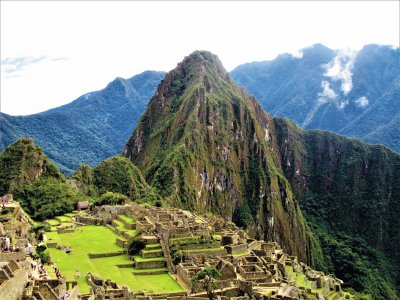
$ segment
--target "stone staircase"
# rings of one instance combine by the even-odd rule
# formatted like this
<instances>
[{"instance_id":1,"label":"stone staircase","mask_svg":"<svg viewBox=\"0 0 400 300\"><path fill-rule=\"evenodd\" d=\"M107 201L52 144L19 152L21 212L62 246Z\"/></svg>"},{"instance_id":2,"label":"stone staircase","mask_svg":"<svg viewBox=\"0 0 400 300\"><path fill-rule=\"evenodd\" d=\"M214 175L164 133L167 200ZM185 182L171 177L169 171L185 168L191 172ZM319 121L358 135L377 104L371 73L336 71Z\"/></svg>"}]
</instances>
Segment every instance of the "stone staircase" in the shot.
<instances>
[{"instance_id":1,"label":"stone staircase","mask_svg":"<svg viewBox=\"0 0 400 300\"><path fill-rule=\"evenodd\" d=\"M172 256L171 258L169 246L168 244L162 236L159 236L160 243L162 248L165 259L166 259L167 267L170 273L175 273L175 267L172 261Z\"/></svg>"}]
</instances>

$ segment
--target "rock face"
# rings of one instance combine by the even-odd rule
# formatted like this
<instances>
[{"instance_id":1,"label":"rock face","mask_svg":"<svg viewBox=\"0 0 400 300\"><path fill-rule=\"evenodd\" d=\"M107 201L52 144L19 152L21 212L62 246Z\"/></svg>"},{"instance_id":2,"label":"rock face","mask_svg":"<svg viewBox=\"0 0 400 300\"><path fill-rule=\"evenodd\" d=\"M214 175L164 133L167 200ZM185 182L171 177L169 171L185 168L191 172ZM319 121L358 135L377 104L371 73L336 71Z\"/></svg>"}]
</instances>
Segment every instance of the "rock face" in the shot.
<instances>
[{"instance_id":1,"label":"rock face","mask_svg":"<svg viewBox=\"0 0 400 300\"><path fill-rule=\"evenodd\" d=\"M6 148L0 155L0 195L8 193L13 193L19 189L25 184L30 183L40 177L54 177L61 180L63 176L59 171L55 165L43 154L43 150L35 144L33 140L28 138L21 138L13 144Z\"/></svg>"},{"instance_id":2,"label":"rock face","mask_svg":"<svg viewBox=\"0 0 400 300\"><path fill-rule=\"evenodd\" d=\"M275 131L274 121L261 107L256 100L235 84L216 56L206 51L196 51L185 59L161 82L125 148L124 154L141 169L149 183L157 189L170 204L202 212L211 211L232 219L240 225L248 227L253 234L262 238L276 240L289 252L298 255L302 260L306 260L307 246L306 226L298 204L294 198L289 184L281 170L281 163Z\"/></svg>"}]
</instances>

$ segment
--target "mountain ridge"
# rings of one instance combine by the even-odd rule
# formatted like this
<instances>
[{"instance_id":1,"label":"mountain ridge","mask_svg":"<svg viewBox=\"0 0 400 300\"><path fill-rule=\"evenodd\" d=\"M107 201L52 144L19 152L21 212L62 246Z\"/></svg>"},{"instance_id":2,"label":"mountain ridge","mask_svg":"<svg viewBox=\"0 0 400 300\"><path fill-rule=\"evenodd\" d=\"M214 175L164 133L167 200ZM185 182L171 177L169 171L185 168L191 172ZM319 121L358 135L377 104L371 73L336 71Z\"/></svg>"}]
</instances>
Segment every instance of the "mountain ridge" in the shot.
<instances>
[{"instance_id":1,"label":"mountain ridge","mask_svg":"<svg viewBox=\"0 0 400 300\"><path fill-rule=\"evenodd\" d=\"M26 136L34 138L37 143L45 149L47 155L57 163L64 173L71 174L84 162L94 166L102 160L121 152L128 136L133 129L136 119L146 107L148 99L154 92L156 86L164 73L152 71L147 71L127 79L117 78L100 91L88 93L70 103L38 114L27 116L10 116L6 114L0 113L1 132L3 133L0 138L0 148L3 148L19 137Z\"/></svg>"},{"instance_id":2,"label":"mountain ridge","mask_svg":"<svg viewBox=\"0 0 400 300\"><path fill-rule=\"evenodd\" d=\"M255 236L277 241L287 251L310 263L330 272L347 275L351 286L369 292L379 299L396 299L396 283L399 279L396 258L399 251L396 228L400 227L395 217L400 205L399 201L400 155L382 146L372 146L358 140L319 130L305 131L286 119L273 118L266 113L256 99L235 83L226 72L220 69L221 63L210 52L194 52L168 74L160 84L125 148L124 153L143 173L148 181L169 204L202 212L210 211L219 214L241 226L246 228ZM358 229L367 216L371 216L371 224L362 229ZM366 245L364 250L357 247L357 240ZM349 238L344 243L342 232ZM389 261L393 261L393 266L389 268Z\"/></svg>"},{"instance_id":3,"label":"mountain ridge","mask_svg":"<svg viewBox=\"0 0 400 300\"><path fill-rule=\"evenodd\" d=\"M242 86L246 87L260 102L264 108L274 116L281 117L287 117L306 129L318 129L329 130L349 136L360 138L367 142L382 143L398 152L400 151L400 137L396 130L400 125L398 121L400 114L400 75L398 71L400 67L400 49L387 46L373 44L367 45L357 52L339 50L335 51L318 44L302 50L302 56L296 57L289 54L281 55L272 61L256 62L240 65L231 72L232 77ZM381 127L385 125L390 134L382 136Z\"/></svg>"}]
</instances>

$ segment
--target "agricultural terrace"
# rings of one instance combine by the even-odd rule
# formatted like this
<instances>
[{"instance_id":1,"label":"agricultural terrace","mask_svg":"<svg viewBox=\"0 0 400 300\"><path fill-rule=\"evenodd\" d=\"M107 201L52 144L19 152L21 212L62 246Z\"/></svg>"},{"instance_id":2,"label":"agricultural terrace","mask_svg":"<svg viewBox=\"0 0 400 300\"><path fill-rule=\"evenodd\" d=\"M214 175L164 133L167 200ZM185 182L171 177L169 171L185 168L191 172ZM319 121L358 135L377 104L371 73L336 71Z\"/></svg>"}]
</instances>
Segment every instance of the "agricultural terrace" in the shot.
<instances>
[{"instance_id":1,"label":"agricultural terrace","mask_svg":"<svg viewBox=\"0 0 400 300\"><path fill-rule=\"evenodd\" d=\"M103 279L110 279L116 282L121 286L126 285L133 291L143 290L150 293L167 293L180 292L184 290L165 272L154 275L140 275L145 270L137 270L133 267L134 261L127 255L122 254L114 256L97 258L89 258L88 254L115 253L125 249L116 244L116 239L122 237L109 228L104 226L77 226L74 232L62 233L57 233L57 228L64 228L72 223L71 215L66 215L44 222L52 226L52 231L46 233L48 246L55 243L59 246L68 247L71 251L68 255L65 250L56 249L55 246L49 247L52 262L55 263L67 280L77 280L80 292L83 293L89 293L90 287L86 279L87 271ZM134 233L132 229L124 228L122 223L117 222L118 230L124 230L130 234ZM128 217L124 216L122 218L129 222ZM125 267L118 267L118 265L125 265ZM137 259L146 260L140 257ZM152 271L150 268L145 271ZM126 267L126 265L131 265L131 267Z\"/></svg>"}]
</instances>

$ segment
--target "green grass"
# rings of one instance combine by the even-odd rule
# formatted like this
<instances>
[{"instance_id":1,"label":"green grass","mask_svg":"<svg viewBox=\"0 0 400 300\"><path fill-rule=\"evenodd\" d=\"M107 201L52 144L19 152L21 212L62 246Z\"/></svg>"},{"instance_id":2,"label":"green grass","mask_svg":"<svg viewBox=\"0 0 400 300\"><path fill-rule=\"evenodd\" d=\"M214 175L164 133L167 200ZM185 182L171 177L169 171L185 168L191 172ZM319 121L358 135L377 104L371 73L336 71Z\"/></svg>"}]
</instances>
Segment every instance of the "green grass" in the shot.
<instances>
[{"instance_id":1,"label":"green grass","mask_svg":"<svg viewBox=\"0 0 400 300\"><path fill-rule=\"evenodd\" d=\"M159 243L155 243L157 244L146 244L146 249L159 248L161 248L161 244Z\"/></svg>"},{"instance_id":2,"label":"green grass","mask_svg":"<svg viewBox=\"0 0 400 300\"><path fill-rule=\"evenodd\" d=\"M217 241L221 241L222 237L220 234L214 234L213 236L212 234L212 238Z\"/></svg>"},{"instance_id":3,"label":"green grass","mask_svg":"<svg viewBox=\"0 0 400 300\"><path fill-rule=\"evenodd\" d=\"M133 229L128 229L130 230L127 230L124 232L132 238L136 236L137 231Z\"/></svg>"},{"instance_id":4,"label":"green grass","mask_svg":"<svg viewBox=\"0 0 400 300\"><path fill-rule=\"evenodd\" d=\"M133 224L137 222L136 221L134 218L124 215L119 215L119 217L125 221L125 222L129 224Z\"/></svg>"},{"instance_id":5,"label":"green grass","mask_svg":"<svg viewBox=\"0 0 400 300\"><path fill-rule=\"evenodd\" d=\"M176 241L187 241L196 240L201 238L201 236L193 236L189 237L182 237L170 238L169 240L173 242Z\"/></svg>"},{"instance_id":6,"label":"green grass","mask_svg":"<svg viewBox=\"0 0 400 300\"><path fill-rule=\"evenodd\" d=\"M83 226L77 228L76 233L68 233L60 235L55 232L50 232L46 233L49 240L54 241L61 245L70 246L72 250L71 254L67 254L63 251L53 248L49 248L52 260L60 270L62 275L69 280L74 280L78 272L82 275L77 279L80 293L89 293L90 287L86 280L86 273L89 272L104 279L110 279L116 282L121 286L126 285L133 291L145 290L149 292L158 293L166 293L179 292L184 290L167 274L153 275L133 275L132 271L138 271L134 268L118 268L117 265L133 264L134 262L127 255L123 255L101 258L89 258L87 253L95 253L114 252L122 250L115 242L116 237L120 237L107 227L101 226ZM142 261L149 261L164 260L164 258L146 259L139 257L137 258Z\"/></svg>"},{"instance_id":7,"label":"green grass","mask_svg":"<svg viewBox=\"0 0 400 300\"><path fill-rule=\"evenodd\" d=\"M233 256L236 257L246 255L250 253L251 252L247 249L244 250L236 252L233 253Z\"/></svg>"},{"instance_id":8,"label":"green grass","mask_svg":"<svg viewBox=\"0 0 400 300\"><path fill-rule=\"evenodd\" d=\"M112 223L117 225L117 228L122 229L127 229L122 221L115 219L112 221Z\"/></svg>"},{"instance_id":9,"label":"green grass","mask_svg":"<svg viewBox=\"0 0 400 300\"><path fill-rule=\"evenodd\" d=\"M51 219L47 220L47 223L52 226L56 226L60 225L60 221L54 219Z\"/></svg>"},{"instance_id":10,"label":"green grass","mask_svg":"<svg viewBox=\"0 0 400 300\"><path fill-rule=\"evenodd\" d=\"M159 252L162 253L162 249L144 249L143 248L142 253L155 253Z\"/></svg>"},{"instance_id":11,"label":"green grass","mask_svg":"<svg viewBox=\"0 0 400 300\"><path fill-rule=\"evenodd\" d=\"M72 223L72 221L71 217L67 216L63 215L65 216L57 216L56 219L63 223Z\"/></svg>"}]
</instances>

